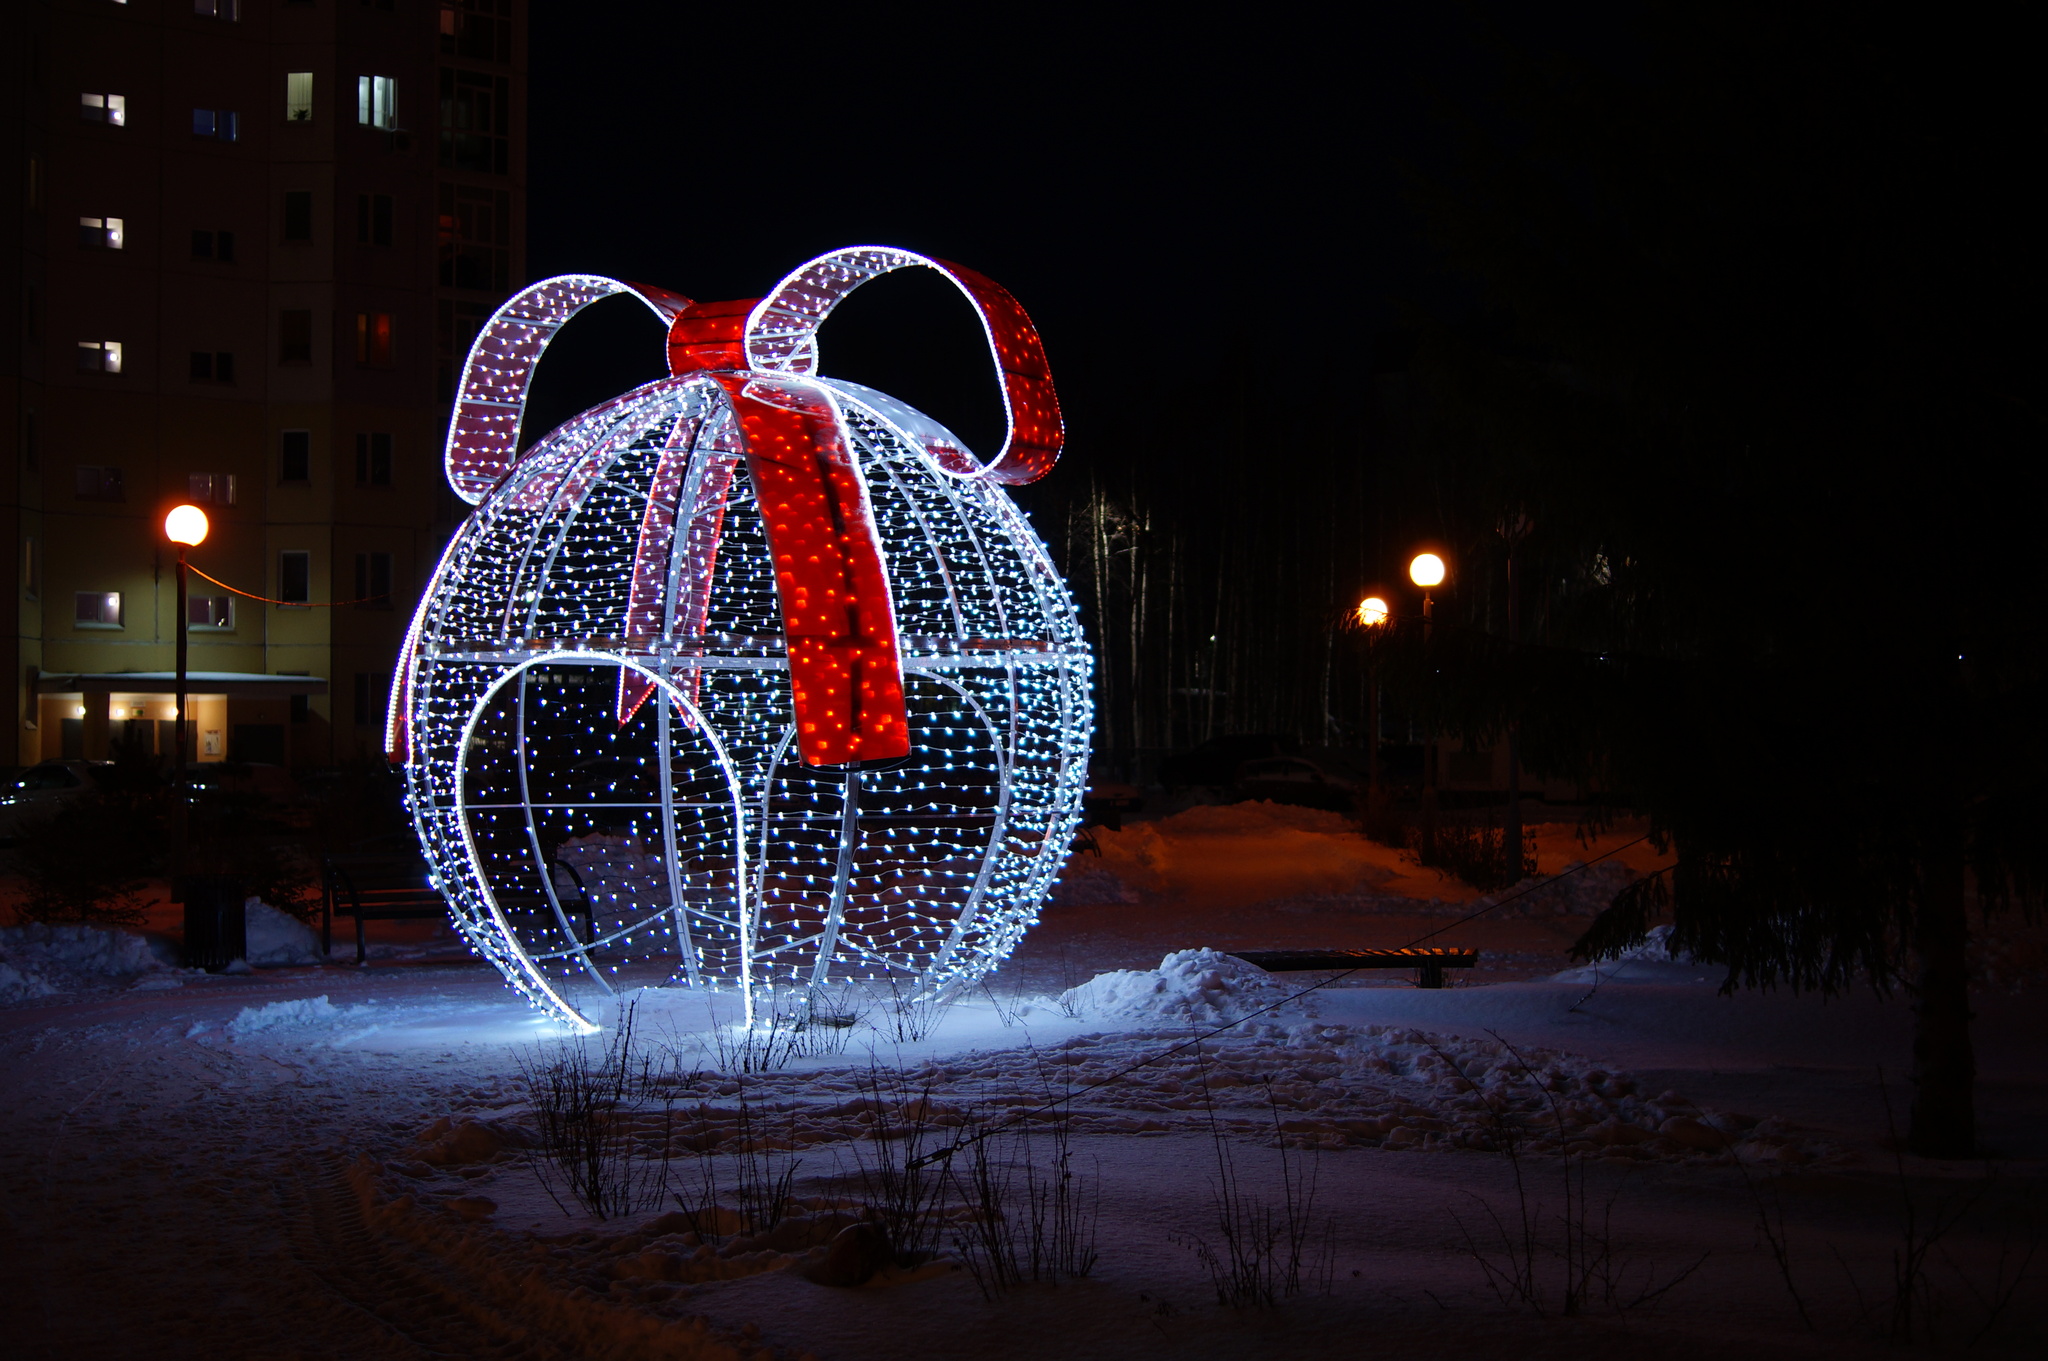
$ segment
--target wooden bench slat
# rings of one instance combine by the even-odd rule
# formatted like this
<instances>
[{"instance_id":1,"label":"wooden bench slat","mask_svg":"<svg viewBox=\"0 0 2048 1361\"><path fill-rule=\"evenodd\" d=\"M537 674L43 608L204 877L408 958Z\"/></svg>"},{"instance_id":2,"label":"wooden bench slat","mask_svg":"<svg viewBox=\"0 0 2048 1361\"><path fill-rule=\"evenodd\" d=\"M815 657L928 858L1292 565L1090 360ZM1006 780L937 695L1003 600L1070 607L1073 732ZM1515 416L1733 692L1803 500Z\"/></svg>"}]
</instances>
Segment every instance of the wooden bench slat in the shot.
<instances>
[{"instance_id":1,"label":"wooden bench slat","mask_svg":"<svg viewBox=\"0 0 2048 1361\"><path fill-rule=\"evenodd\" d=\"M1479 957L1476 949L1449 947L1405 947L1401 948L1348 950L1336 949L1244 950L1227 953L1270 972L1359 969L1363 968L1416 967L1419 971L1419 988L1442 988L1444 968L1475 968Z\"/></svg>"}]
</instances>

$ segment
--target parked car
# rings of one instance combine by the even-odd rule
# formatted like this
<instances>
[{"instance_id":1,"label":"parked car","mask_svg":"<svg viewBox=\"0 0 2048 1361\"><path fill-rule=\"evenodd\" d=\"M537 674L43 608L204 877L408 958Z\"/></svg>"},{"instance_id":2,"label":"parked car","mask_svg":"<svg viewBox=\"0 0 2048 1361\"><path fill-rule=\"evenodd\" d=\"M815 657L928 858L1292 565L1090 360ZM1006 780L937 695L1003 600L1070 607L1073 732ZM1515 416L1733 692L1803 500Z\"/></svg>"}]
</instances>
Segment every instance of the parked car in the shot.
<instances>
[{"instance_id":1,"label":"parked car","mask_svg":"<svg viewBox=\"0 0 2048 1361\"><path fill-rule=\"evenodd\" d=\"M1202 786L1224 787L1232 784L1238 770L1245 762L1264 758L1296 755L1299 749L1292 739L1274 734L1231 734L1210 739L1189 751L1176 753L1164 759L1159 768L1160 782L1170 788Z\"/></svg>"},{"instance_id":2,"label":"parked car","mask_svg":"<svg viewBox=\"0 0 2048 1361\"><path fill-rule=\"evenodd\" d=\"M1364 788L1360 782L1332 771L1307 758L1296 756L1279 756L1247 761L1238 767L1231 785L1239 797L1337 811L1349 811Z\"/></svg>"},{"instance_id":3,"label":"parked car","mask_svg":"<svg viewBox=\"0 0 2048 1361\"><path fill-rule=\"evenodd\" d=\"M93 792L98 786L95 768L106 763L74 759L62 759L42 762L23 771L0 793L0 845L13 845L18 839L22 828Z\"/></svg>"}]
</instances>

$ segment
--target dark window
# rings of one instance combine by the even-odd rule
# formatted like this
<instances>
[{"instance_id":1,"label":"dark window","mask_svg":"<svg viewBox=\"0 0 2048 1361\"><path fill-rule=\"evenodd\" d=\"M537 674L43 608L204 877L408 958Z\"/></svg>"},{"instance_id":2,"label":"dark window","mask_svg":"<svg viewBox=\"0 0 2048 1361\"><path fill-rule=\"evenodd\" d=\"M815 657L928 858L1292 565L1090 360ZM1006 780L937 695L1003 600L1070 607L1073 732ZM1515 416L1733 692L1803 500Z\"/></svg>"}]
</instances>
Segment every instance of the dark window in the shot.
<instances>
[{"instance_id":1,"label":"dark window","mask_svg":"<svg viewBox=\"0 0 2048 1361\"><path fill-rule=\"evenodd\" d=\"M229 383L234 381L235 374L234 355L230 352L190 352L190 379L195 382L211 381Z\"/></svg>"},{"instance_id":2,"label":"dark window","mask_svg":"<svg viewBox=\"0 0 2048 1361\"><path fill-rule=\"evenodd\" d=\"M356 437L356 480L360 485L387 486L391 485L392 449L392 437L388 432L359 433Z\"/></svg>"},{"instance_id":3,"label":"dark window","mask_svg":"<svg viewBox=\"0 0 2048 1361\"><path fill-rule=\"evenodd\" d=\"M238 113L230 110L202 109L196 108L192 111L192 131L194 136L232 142L238 140Z\"/></svg>"},{"instance_id":4,"label":"dark window","mask_svg":"<svg viewBox=\"0 0 2048 1361\"><path fill-rule=\"evenodd\" d=\"M440 187L437 223L440 281L443 286L503 293L509 285L511 233L511 193L507 190L445 183Z\"/></svg>"},{"instance_id":5,"label":"dark window","mask_svg":"<svg viewBox=\"0 0 2048 1361\"><path fill-rule=\"evenodd\" d=\"M75 495L78 500L120 502L125 500L123 469L117 466L105 465L76 465Z\"/></svg>"},{"instance_id":6,"label":"dark window","mask_svg":"<svg viewBox=\"0 0 2048 1361\"><path fill-rule=\"evenodd\" d=\"M304 603L310 601L310 553L302 550L288 550L280 553L278 600L290 603Z\"/></svg>"},{"instance_id":7,"label":"dark window","mask_svg":"<svg viewBox=\"0 0 2048 1361\"><path fill-rule=\"evenodd\" d=\"M76 592L75 597L75 623L120 626L122 622L122 596L120 592Z\"/></svg>"},{"instance_id":8,"label":"dark window","mask_svg":"<svg viewBox=\"0 0 2048 1361\"><path fill-rule=\"evenodd\" d=\"M237 482L234 474L203 472L188 473L188 497L197 502L228 506L235 505L237 497Z\"/></svg>"},{"instance_id":9,"label":"dark window","mask_svg":"<svg viewBox=\"0 0 2048 1361\"><path fill-rule=\"evenodd\" d=\"M392 577L392 554L373 552L357 554L355 560L355 598L359 603L357 608L376 609L391 609Z\"/></svg>"},{"instance_id":10,"label":"dark window","mask_svg":"<svg viewBox=\"0 0 2048 1361\"><path fill-rule=\"evenodd\" d=\"M216 259L223 263L231 263L235 260L234 241L234 234L229 231L223 230L216 233Z\"/></svg>"},{"instance_id":11,"label":"dark window","mask_svg":"<svg viewBox=\"0 0 2048 1361\"><path fill-rule=\"evenodd\" d=\"M393 319L391 314L382 312L357 313L357 363L364 366L387 367L391 365L393 353Z\"/></svg>"},{"instance_id":12,"label":"dark window","mask_svg":"<svg viewBox=\"0 0 2048 1361\"><path fill-rule=\"evenodd\" d=\"M239 19L239 0L194 0L194 12L197 16L217 19L232 22Z\"/></svg>"},{"instance_id":13,"label":"dark window","mask_svg":"<svg viewBox=\"0 0 2048 1361\"><path fill-rule=\"evenodd\" d=\"M357 672L353 678L353 721L358 726L372 726L379 718L374 701L374 676L370 673Z\"/></svg>"},{"instance_id":14,"label":"dark window","mask_svg":"<svg viewBox=\"0 0 2048 1361\"><path fill-rule=\"evenodd\" d=\"M188 625L199 627L233 628L233 596L187 596Z\"/></svg>"},{"instance_id":15,"label":"dark window","mask_svg":"<svg viewBox=\"0 0 2048 1361\"><path fill-rule=\"evenodd\" d=\"M285 430L280 433L280 480L284 482L310 482L310 430Z\"/></svg>"},{"instance_id":16,"label":"dark window","mask_svg":"<svg viewBox=\"0 0 2048 1361\"><path fill-rule=\"evenodd\" d=\"M452 402L463 363L476 336L491 314L492 308L486 304L443 299L438 305L436 347L437 388L441 402Z\"/></svg>"},{"instance_id":17,"label":"dark window","mask_svg":"<svg viewBox=\"0 0 2048 1361\"><path fill-rule=\"evenodd\" d=\"M288 242L309 242L313 240L313 194L309 191L286 191L283 197L283 239Z\"/></svg>"},{"instance_id":18,"label":"dark window","mask_svg":"<svg viewBox=\"0 0 2048 1361\"><path fill-rule=\"evenodd\" d=\"M192 256L196 259L212 259L214 255L214 232L195 229L191 234L192 246Z\"/></svg>"},{"instance_id":19,"label":"dark window","mask_svg":"<svg viewBox=\"0 0 2048 1361\"><path fill-rule=\"evenodd\" d=\"M289 719L293 723L302 723L310 720L309 696L304 694L290 695ZM302 671L279 671L279 675L309 676L310 673Z\"/></svg>"},{"instance_id":20,"label":"dark window","mask_svg":"<svg viewBox=\"0 0 2048 1361\"><path fill-rule=\"evenodd\" d=\"M439 163L442 168L476 173L509 174L510 119L509 78L443 66L440 71L440 134Z\"/></svg>"},{"instance_id":21,"label":"dark window","mask_svg":"<svg viewBox=\"0 0 2048 1361\"><path fill-rule=\"evenodd\" d=\"M360 243L381 246L391 246L393 237L394 205L392 196L387 194L359 194L358 199L358 239Z\"/></svg>"},{"instance_id":22,"label":"dark window","mask_svg":"<svg viewBox=\"0 0 2048 1361\"><path fill-rule=\"evenodd\" d=\"M511 0L444 0L440 16L440 49L442 54L469 59L509 64L511 60Z\"/></svg>"},{"instance_id":23,"label":"dark window","mask_svg":"<svg viewBox=\"0 0 2048 1361\"><path fill-rule=\"evenodd\" d=\"M280 312L280 340L279 361L285 364L312 363L312 311L294 309Z\"/></svg>"}]
</instances>

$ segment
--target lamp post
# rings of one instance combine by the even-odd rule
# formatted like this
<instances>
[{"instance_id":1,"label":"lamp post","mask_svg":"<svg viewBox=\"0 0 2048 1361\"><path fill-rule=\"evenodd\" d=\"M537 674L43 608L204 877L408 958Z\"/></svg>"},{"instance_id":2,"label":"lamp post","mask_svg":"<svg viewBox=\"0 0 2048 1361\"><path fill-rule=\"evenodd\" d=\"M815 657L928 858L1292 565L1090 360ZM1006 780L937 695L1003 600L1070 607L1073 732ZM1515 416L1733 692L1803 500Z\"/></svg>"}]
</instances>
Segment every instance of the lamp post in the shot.
<instances>
[{"instance_id":1,"label":"lamp post","mask_svg":"<svg viewBox=\"0 0 2048 1361\"><path fill-rule=\"evenodd\" d=\"M186 549L204 542L210 527L206 514L199 507L187 504L176 507L167 514L164 524L165 536L178 546L176 582L175 707L176 739L176 759L174 786L182 792L188 759L187 716L188 626Z\"/></svg>"},{"instance_id":2,"label":"lamp post","mask_svg":"<svg viewBox=\"0 0 2048 1361\"><path fill-rule=\"evenodd\" d=\"M1424 754L1420 817L1422 846L1426 854L1433 853L1437 816L1438 750L1432 723ZM1434 552L1421 552L1410 561L1409 570L1410 580L1423 591L1422 612L1424 641L1428 643L1432 633L1433 599L1430 591L1443 583L1447 576L1447 567L1443 558Z\"/></svg>"},{"instance_id":3,"label":"lamp post","mask_svg":"<svg viewBox=\"0 0 2048 1361\"><path fill-rule=\"evenodd\" d=\"M1390 618L1390 609L1386 599L1376 595L1369 595L1360 602L1355 615L1367 634L1368 762L1368 801L1376 806L1380 793L1380 778L1379 745L1381 740L1380 689L1372 659L1372 646Z\"/></svg>"}]
</instances>

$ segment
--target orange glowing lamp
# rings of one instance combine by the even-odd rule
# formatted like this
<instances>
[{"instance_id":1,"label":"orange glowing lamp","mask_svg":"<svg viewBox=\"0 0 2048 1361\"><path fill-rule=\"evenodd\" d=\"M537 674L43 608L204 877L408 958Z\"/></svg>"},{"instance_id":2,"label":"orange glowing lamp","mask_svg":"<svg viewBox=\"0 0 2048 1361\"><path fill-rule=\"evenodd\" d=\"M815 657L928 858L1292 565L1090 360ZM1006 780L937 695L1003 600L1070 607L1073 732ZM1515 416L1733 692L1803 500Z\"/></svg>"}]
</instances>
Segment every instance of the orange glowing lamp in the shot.
<instances>
[{"instance_id":1,"label":"orange glowing lamp","mask_svg":"<svg viewBox=\"0 0 2048 1361\"><path fill-rule=\"evenodd\" d=\"M1426 590L1442 584L1447 574L1447 568L1443 559L1435 553L1425 552L1417 555L1410 563L1409 574L1414 584Z\"/></svg>"},{"instance_id":2,"label":"orange glowing lamp","mask_svg":"<svg viewBox=\"0 0 2048 1361\"><path fill-rule=\"evenodd\" d=\"M207 515L201 508L187 503L176 507L167 514L164 523L165 534L170 541L186 546L198 546L206 539L210 526Z\"/></svg>"}]
</instances>

